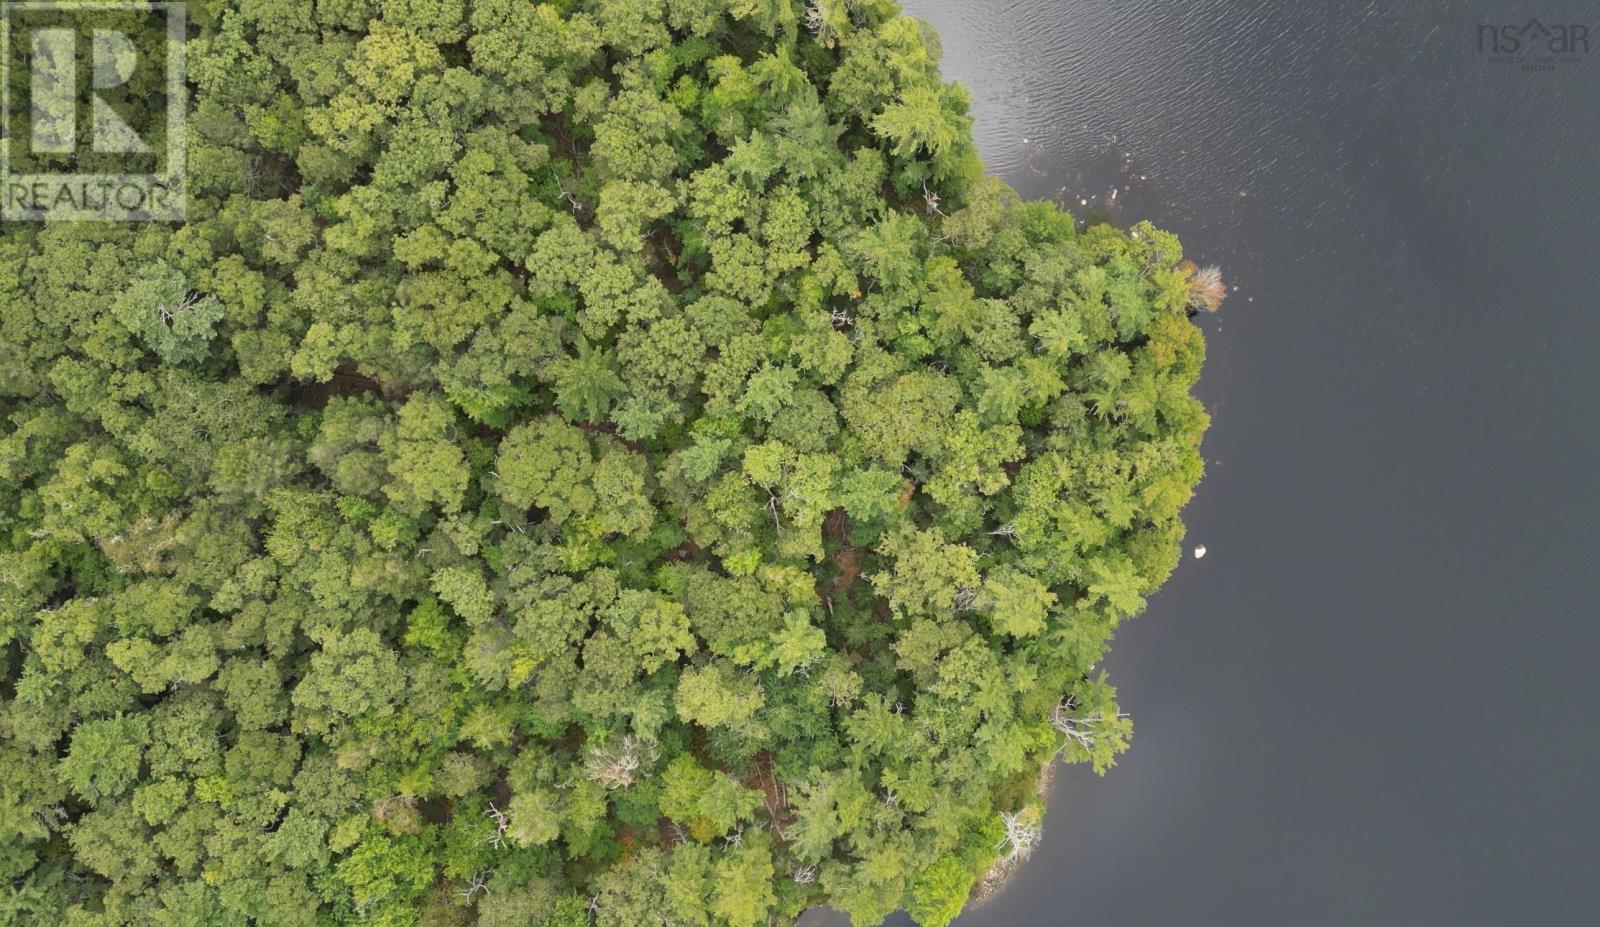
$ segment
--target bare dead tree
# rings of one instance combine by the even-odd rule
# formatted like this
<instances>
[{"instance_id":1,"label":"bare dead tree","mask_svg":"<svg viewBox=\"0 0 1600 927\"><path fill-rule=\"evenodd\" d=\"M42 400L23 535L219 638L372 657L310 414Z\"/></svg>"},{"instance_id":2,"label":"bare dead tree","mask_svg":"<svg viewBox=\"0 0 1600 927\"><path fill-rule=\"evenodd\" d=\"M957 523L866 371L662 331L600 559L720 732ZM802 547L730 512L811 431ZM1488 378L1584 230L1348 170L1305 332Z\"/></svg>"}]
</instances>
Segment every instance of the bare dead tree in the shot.
<instances>
[{"instance_id":1,"label":"bare dead tree","mask_svg":"<svg viewBox=\"0 0 1600 927\"><path fill-rule=\"evenodd\" d=\"M567 190L562 186L560 190L560 195L568 202L572 212L576 216L581 215L585 208L583 203L579 200L575 194Z\"/></svg>"},{"instance_id":2,"label":"bare dead tree","mask_svg":"<svg viewBox=\"0 0 1600 927\"><path fill-rule=\"evenodd\" d=\"M818 3L812 2L807 5L805 12L805 25L807 29L815 34L819 34L827 25L825 12Z\"/></svg>"},{"instance_id":3,"label":"bare dead tree","mask_svg":"<svg viewBox=\"0 0 1600 927\"><path fill-rule=\"evenodd\" d=\"M265 190L263 168L260 159L252 157L247 159L244 166L243 177L247 196L252 199L259 198Z\"/></svg>"},{"instance_id":4,"label":"bare dead tree","mask_svg":"<svg viewBox=\"0 0 1600 927\"><path fill-rule=\"evenodd\" d=\"M813 655L797 665L793 671L793 675L799 676L801 678L809 678L811 669L821 661L821 655ZM831 598L827 598L830 617L833 613L832 602Z\"/></svg>"},{"instance_id":5,"label":"bare dead tree","mask_svg":"<svg viewBox=\"0 0 1600 927\"><path fill-rule=\"evenodd\" d=\"M70 818L68 811L61 804L57 804L33 811L33 816L36 822L48 831L54 832L63 828Z\"/></svg>"},{"instance_id":6,"label":"bare dead tree","mask_svg":"<svg viewBox=\"0 0 1600 927\"><path fill-rule=\"evenodd\" d=\"M504 847L505 834L509 826L510 818L508 813L497 808L494 804L490 803L485 814L493 821L493 828L483 842L489 844L495 849L500 849Z\"/></svg>"},{"instance_id":7,"label":"bare dead tree","mask_svg":"<svg viewBox=\"0 0 1600 927\"><path fill-rule=\"evenodd\" d=\"M191 292L187 294L175 304L170 304L166 302L159 303L157 307L160 321L170 326L177 316L190 313L201 300L199 294Z\"/></svg>"},{"instance_id":8,"label":"bare dead tree","mask_svg":"<svg viewBox=\"0 0 1600 927\"><path fill-rule=\"evenodd\" d=\"M1212 312L1216 311L1226 296L1227 290L1219 266L1211 265L1196 270L1189 281L1189 304L1191 308Z\"/></svg>"},{"instance_id":9,"label":"bare dead tree","mask_svg":"<svg viewBox=\"0 0 1600 927\"><path fill-rule=\"evenodd\" d=\"M837 32L828 19L828 10L824 8L828 0L812 0L806 7L804 15L804 23L807 30L811 32L828 48L833 48L837 40Z\"/></svg>"},{"instance_id":10,"label":"bare dead tree","mask_svg":"<svg viewBox=\"0 0 1600 927\"><path fill-rule=\"evenodd\" d=\"M1005 834L997 847L1005 851L1007 861L1026 858L1035 849L1042 837L1042 830L1038 825L1026 823L1020 813L1003 812L1001 817L1005 830Z\"/></svg>"},{"instance_id":11,"label":"bare dead tree","mask_svg":"<svg viewBox=\"0 0 1600 927\"><path fill-rule=\"evenodd\" d=\"M781 533L781 522L778 511L779 507L779 497L769 489L769 500L766 506L772 516L775 527L775 532Z\"/></svg>"},{"instance_id":12,"label":"bare dead tree","mask_svg":"<svg viewBox=\"0 0 1600 927\"><path fill-rule=\"evenodd\" d=\"M489 874L489 870L481 870L472 876L465 888L460 890L456 893L466 899L470 900L478 894L488 894L486 883Z\"/></svg>"},{"instance_id":13,"label":"bare dead tree","mask_svg":"<svg viewBox=\"0 0 1600 927\"><path fill-rule=\"evenodd\" d=\"M396 794L380 799L373 803L372 814L380 821L385 820L401 806L408 807L414 807L417 800L416 796Z\"/></svg>"},{"instance_id":14,"label":"bare dead tree","mask_svg":"<svg viewBox=\"0 0 1600 927\"><path fill-rule=\"evenodd\" d=\"M765 808L769 815L773 829L780 839L785 839L781 817L788 811L789 805L786 786L776 778L775 762L769 757L757 763L757 773L766 779L766 787L762 789Z\"/></svg>"},{"instance_id":15,"label":"bare dead tree","mask_svg":"<svg viewBox=\"0 0 1600 927\"><path fill-rule=\"evenodd\" d=\"M357 918L364 919L374 906L388 898L392 892L385 892L384 894L368 898L358 903L355 911Z\"/></svg>"},{"instance_id":16,"label":"bare dead tree","mask_svg":"<svg viewBox=\"0 0 1600 927\"><path fill-rule=\"evenodd\" d=\"M632 736L624 736L614 750L596 745L590 747L585 761L586 778L599 783L608 790L628 786L632 784L641 765L642 747Z\"/></svg>"},{"instance_id":17,"label":"bare dead tree","mask_svg":"<svg viewBox=\"0 0 1600 927\"><path fill-rule=\"evenodd\" d=\"M1073 717L1068 713L1076 708L1075 702L1068 696L1052 712L1051 718L1052 726L1072 741L1087 749L1092 748L1097 735L1096 727L1108 721L1128 717L1125 713L1120 712L1109 718L1097 712L1079 717Z\"/></svg>"}]
</instances>

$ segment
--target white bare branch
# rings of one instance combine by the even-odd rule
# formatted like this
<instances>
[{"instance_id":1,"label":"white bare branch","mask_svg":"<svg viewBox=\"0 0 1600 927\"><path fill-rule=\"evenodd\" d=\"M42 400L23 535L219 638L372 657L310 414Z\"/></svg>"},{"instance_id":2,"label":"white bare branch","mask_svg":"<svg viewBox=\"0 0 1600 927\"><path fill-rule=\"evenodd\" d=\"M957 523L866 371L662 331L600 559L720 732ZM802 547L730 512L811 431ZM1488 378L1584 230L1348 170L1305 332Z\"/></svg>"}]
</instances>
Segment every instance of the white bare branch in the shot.
<instances>
[{"instance_id":1,"label":"white bare branch","mask_svg":"<svg viewBox=\"0 0 1600 927\"><path fill-rule=\"evenodd\" d=\"M1006 833L998 845L1004 851L1007 860L1015 860L1025 858L1035 849L1042 837L1042 829L1036 825L1024 822L1020 813L1003 812L1001 816Z\"/></svg>"},{"instance_id":2,"label":"white bare branch","mask_svg":"<svg viewBox=\"0 0 1600 927\"><path fill-rule=\"evenodd\" d=\"M1189 305L1194 309L1215 312L1225 298L1227 291L1219 266L1212 265L1195 271L1189 283Z\"/></svg>"},{"instance_id":3,"label":"white bare branch","mask_svg":"<svg viewBox=\"0 0 1600 927\"><path fill-rule=\"evenodd\" d=\"M1072 741L1087 749L1092 748L1097 736L1097 726L1113 720L1128 717L1125 713L1120 712L1110 717L1105 716L1098 712L1074 718L1068 713L1076 709L1076 703L1069 697L1061 702L1052 712L1051 718L1052 726Z\"/></svg>"},{"instance_id":4,"label":"white bare branch","mask_svg":"<svg viewBox=\"0 0 1600 927\"><path fill-rule=\"evenodd\" d=\"M493 829L483 842L490 844L494 849L501 849L504 845L504 836L509 826L510 818L508 813L497 808L494 804L490 803L486 812L486 816L490 817L494 825Z\"/></svg>"},{"instance_id":5,"label":"white bare branch","mask_svg":"<svg viewBox=\"0 0 1600 927\"><path fill-rule=\"evenodd\" d=\"M630 736L624 736L615 749L603 748L597 745L591 747L586 758L586 778L599 783L608 790L631 785L641 765L642 748L639 742Z\"/></svg>"}]
</instances>

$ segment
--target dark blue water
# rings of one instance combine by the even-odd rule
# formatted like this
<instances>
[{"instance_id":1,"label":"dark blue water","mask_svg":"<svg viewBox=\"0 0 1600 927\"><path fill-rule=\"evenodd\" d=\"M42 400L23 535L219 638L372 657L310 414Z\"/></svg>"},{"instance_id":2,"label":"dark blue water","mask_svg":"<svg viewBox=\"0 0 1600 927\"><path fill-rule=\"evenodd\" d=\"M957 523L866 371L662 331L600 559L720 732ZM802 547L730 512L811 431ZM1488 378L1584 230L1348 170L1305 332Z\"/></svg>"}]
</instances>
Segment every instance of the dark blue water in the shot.
<instances>
[{"instance_id":1,"label":"dark blue water","mask_svg":"<svg viewBox=\"0 0 1600 927\"><path fill-rule=\"evenodd\" d=\"M946 74L970 86L985 159L1024 193L1128 223L1146 217L1178 233L1199 263L1220 262L1237 291L1206 326L1211 353L1199 393L1216 419L1205 445L1209 471L1186 518L1207 559L1187 559L1143 616L1123 629L1106 664L1137 727L1132 750L1104 780L1076 767L1057 778L1044 844L1005 894L959 919L958 926L1595 925L1600 919L1600 270L1600 51L1537 72L1477 51L1480 23L1590 24L1600 45L1600 3L1007 2L908 0L943 35Z\"/></svg>"}]
</instances>

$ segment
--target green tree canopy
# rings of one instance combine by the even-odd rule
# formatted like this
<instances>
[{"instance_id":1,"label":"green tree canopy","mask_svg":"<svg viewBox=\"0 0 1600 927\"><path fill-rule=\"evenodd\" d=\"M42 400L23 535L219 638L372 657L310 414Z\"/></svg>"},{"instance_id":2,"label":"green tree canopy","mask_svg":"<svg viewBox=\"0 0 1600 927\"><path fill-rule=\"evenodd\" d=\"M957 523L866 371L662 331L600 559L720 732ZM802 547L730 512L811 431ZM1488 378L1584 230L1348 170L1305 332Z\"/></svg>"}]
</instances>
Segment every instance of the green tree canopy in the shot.
<instances>
[{"instance_id":1,"label":"green tree canopy","mask_svg":"<svg viewBox=\"0 0 1600 927\"><path fill-rule=\"evenodd\" d=\"M1132 731L1097 666L1113 633L1174 568L1207 417L1191 393L1205 348L1187 312L1214 306L1221 282L1185 263L1177 239L1143 224L1126 233L1020 199L978 162L965 90L940 78L934 35L887 0L215 0L190 4L192 101L188 223L5 225L0 238L0 922L69 925L439 925L764 927L826 902L871 925L901 907L927 926L948 923L986 869L1028 844L1039 769L1058 755L1106 769Z\"/></svg>"}]
</instances>

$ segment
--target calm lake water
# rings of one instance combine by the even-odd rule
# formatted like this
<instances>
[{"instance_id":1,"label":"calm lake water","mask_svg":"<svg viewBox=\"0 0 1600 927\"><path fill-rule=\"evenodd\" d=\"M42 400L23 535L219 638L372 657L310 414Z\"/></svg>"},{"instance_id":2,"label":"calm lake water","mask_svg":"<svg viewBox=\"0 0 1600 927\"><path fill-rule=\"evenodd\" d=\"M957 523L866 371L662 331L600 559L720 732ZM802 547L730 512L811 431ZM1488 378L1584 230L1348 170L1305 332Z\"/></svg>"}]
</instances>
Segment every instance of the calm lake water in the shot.
<instances>
[{"instance_id":1,"label":"calm lake water","mask_svg":"<svg viewBox=\"0 0 1600 927\"><path fill-rule=\"evenodd\" d=\"M1076 766L1058 778L1042 847L1004 895L958 920L958 926L1581 925L1600 924L1600 426L1600 51L1535 72L1477 51L1480 23L1587 24L1600 46L1600 3L1352 2L907 0L944 38L946 75L970 86L985 159L1024 193L1126 223L1146 217L1180 234L1192 259L1220 263L1236 289L1218 317L1203 319L1211 349L1200 393L1216 419L1205 446L1209 472L1187 515L1191 544L1208 545L1206 560L1187 559L1143 616L1122 629L1107 665L1138 728L1132 749L1104 780Z\"/></svg>"}]
</instances>

